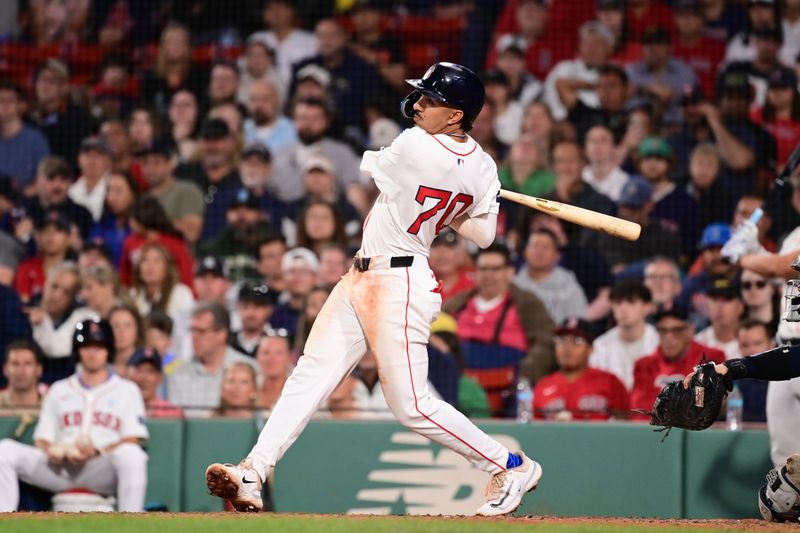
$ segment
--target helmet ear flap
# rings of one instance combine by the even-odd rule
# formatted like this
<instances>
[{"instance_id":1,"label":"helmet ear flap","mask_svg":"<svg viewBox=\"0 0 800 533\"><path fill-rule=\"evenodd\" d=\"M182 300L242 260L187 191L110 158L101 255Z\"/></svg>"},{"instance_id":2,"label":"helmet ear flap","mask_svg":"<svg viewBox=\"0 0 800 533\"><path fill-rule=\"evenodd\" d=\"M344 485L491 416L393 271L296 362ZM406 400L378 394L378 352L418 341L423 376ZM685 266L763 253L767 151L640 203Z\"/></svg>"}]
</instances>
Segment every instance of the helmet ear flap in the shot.
<instances>
[{"instance_id":1,"label":"helmet ear flap","mask_svg":"<svg viewBox=\"0 0 800 533\"><path fill-rule=\"evenodd\" d=\"M414 116L414 110L413 108L416 102L419 101L422 95L418 90L413 91L404 98L401 103L401 112L404 117L411 120Z\"/></svg>"}]
</instances>

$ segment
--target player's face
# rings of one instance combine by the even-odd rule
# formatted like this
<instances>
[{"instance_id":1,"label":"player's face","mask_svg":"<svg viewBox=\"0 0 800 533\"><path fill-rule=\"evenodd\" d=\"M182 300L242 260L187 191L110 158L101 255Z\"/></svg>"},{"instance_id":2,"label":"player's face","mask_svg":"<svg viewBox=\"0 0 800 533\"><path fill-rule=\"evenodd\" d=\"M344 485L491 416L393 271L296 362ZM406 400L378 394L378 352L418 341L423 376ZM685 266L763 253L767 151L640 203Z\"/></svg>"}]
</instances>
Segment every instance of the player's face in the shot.
<instances>
[{"instance_id":1,"label":"player's face","mask_svg":"<svg viewBox=\"0 0 800 533\"><path fill-rule=\"evenodd\" d=\"M118 350L129 350L135 348L137 343L138 331L136 320L127 310L117 310L109 318L109 323L114 334L115 346Z\"/></svg>"},{"instance_id":2,"label":"player's face","mask_svg":"<svg viewBox=\"0 0 800 533\"><path fill-rule=\"evenodd\" d=\"M79 356L80 362L84 370L89 373L93 373L98 372L106 368L108 360L108 351L104 346L96 344L89 344L79 348Z\"/></svg>"},{"instance_id":3,"label":"player's face","mask_svg":"<svg viewBox=\"0 0 800 533\"><path fill-rule=\"evenodd\" d=\"M585 369L588 365L588 361L591 350L591 343L581 336L569 334L555 337L556 357L560 369L564 371L575 371Z\"/></svg>"},{"instance_id":4,"label":"player's face","mask_svg":"<svg viewBox=\"0 0 800 533\"><path fill-rule=\"evenodd\" d=\"M262 372L267 379L278 379L286 376L291 362L291 354L287 339L282 337L275 336L265 338L260 344L256 354L256 358L262 370Z\"/></svg>"},{"instance_id":5,"label":"player's face","mask_svg":"<svg viewBox=\"0 0 800 533\"><path fill-rule=\"evenodd\" d=\"M708 297L708 314L712 325L728 326L729 327L737 324L744 310L741 300L737 298Z\"/></svg>"},{"instance_id":6,"label":"player's face","mask_svg":"<svg viewBox=\"0 0 800 533\"><path fill-rule=\"evenodd\" d=\"M26 349L15 349L10 351L3 367L3 372L8 381L8 386L10 390L20 392L27 391L36 386L37 383L42 374L42 367L38 363L34 353Z\"/></svg>"},{"instance_id":7,"label":"player's face","mask_svg":"<svg viewBox=\"0 0 800 533\"><path fill-rule=\"evenodd\" d=\"M251 372L243 368L237 367L231 367L226 371L223 379L221 395L223 405L230 408L234 408L249 407L253 406L256 398L256 384Z\"/></svg>"},{"instance_id":8,"label":"player's face","mask_svg":"<svg viewBox=\"0 0 800 533\"><path fill-rule=\"evenodd\" d=\"M773 348L774 344L765 327L758 326L745 329L740 329L738 335L738 339L740 350L743 356L751 356Z\"/></svg>"},{"instance_id":9,"label":"player's face","mask_svg":"<svg viewBox=\"0 0 800 533\"><path fill-rule=\"evenodd\" d=\"M660 347L664 357L668 360L676 360L683 356L690 344L693 332L691 327L687 322L674 317L667 316L662 318L656 325L657 330L660 338Z\"/></svg>"},{"instance_id":10,"label":"player's face","mask_svg":"<svg viewBox=\"0 0 800 533\"><path fill-rule=\"evenodd\" d=\"M446 106L441 103L426 96L422 96L413 106L414 112L414 120L415 124L427 132L433 134L452 130L454 125L459 123L463 116L463 112Z\"/></svg>"},{"instance_id":11,"label":"player's face","mask_svg":"<svg viewBox=\"0 0 800 533\"><path fill-rule=\"evenodd\" d=\"M253 333L262 331L272 313L273 307L256 304L252 302L240 302L237 307L242 323L243 330L248 333Z\"/></svg>"},{"instance_id":12,"label":"player's face","mask_svg":"<svg viewBox=\"0 0 800 533\"><path fill-rule=\"evenodd\" d=\"M615 321L619 327L631 327L635 325L643 323L652 310L652 305L639 299L627 300L616 301L611 303L612 311Z\"/></svg>"}]
</instances>

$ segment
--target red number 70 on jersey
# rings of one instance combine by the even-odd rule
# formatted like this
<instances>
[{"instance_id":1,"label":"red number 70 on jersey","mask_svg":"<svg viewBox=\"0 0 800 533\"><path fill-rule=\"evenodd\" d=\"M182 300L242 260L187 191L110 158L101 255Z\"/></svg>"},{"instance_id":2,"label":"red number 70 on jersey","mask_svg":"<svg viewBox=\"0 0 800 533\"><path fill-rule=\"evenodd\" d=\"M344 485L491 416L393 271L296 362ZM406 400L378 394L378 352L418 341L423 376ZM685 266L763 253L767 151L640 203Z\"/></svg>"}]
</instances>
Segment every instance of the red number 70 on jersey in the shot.
<instances>
[{"instance_id":1,"label":"red number 70 on jersey","mask_svg":"<svg viewBox=\"0 0 800 533\"><path fill-rule=\"evenodd\" d=\"M408 229L407 231L413 235L417 235L423 223L432 218L440 211L444 210L443 214L437 223L435 229L435 235L438 235L443 228L453 220L462 214L473 202L473 197L467 194L459 193L453 196L453 192L420 185L415 199L420 205L424 206L426 199L434 199L438 201L429 209L421 213ZM460 203L460 207L456 213L451 217L451 215Z\"/></svg>"}]
</instances>

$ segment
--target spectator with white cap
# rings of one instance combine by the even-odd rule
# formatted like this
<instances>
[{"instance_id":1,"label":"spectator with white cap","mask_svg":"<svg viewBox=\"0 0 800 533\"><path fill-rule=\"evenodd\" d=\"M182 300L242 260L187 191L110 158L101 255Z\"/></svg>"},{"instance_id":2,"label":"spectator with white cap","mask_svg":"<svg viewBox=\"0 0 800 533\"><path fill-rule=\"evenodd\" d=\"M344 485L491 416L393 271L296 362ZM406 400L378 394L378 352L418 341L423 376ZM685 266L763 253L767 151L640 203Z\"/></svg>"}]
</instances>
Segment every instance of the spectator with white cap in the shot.
<instances>
[{"instance_id":1,"label":"spectator with white cap","mask_svg":"<svg viewBox=\"0 0 800 533\"><path fill-rule=\"evenodd\" d=\"M285 282L285 291L281 294L278 305L274 309L270 322L273 328L282 328L287 330L290 338L294 338L299 318L302 312L306 296L316 285L320 266L318 258L312 251L306 248L295 248L285 253L282 260L282 269Z\"/></svg>"},{"instance_id":2,"label":"spectator with white cap","mask_svg":"<svg viewBox=\"0 0 800 533\"><path fill-rule=\"evenodd\" d=\"M296 84L294 90L294 99L315 98L326 100L328 99L328 91L331 81L331 74L323 67L316 64L308 64L297 71L295 76Z\"/></svg>"}]
</instances>

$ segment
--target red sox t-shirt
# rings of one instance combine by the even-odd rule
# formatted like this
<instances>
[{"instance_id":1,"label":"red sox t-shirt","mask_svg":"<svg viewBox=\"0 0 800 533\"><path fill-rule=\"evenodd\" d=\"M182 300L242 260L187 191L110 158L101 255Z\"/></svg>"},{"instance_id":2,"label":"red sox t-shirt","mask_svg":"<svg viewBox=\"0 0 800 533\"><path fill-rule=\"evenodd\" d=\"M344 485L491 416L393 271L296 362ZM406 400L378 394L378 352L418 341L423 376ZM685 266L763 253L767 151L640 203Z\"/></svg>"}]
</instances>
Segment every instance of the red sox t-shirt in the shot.
<instances>
[{"instance_id":1,"label":"red sox t-shirt","mask_svg":"<svg viewBox=\"0 0 800 533\"><path fill-rule=\"evenodd\" d=\"M568 380L562 372L556 372L545 377L537 383L534 396L534 412L536 418L557 419L606 420L615 412L628 412L628 392L620 380L614 375L606 371L588 367L575 381Z\"/></svg>"}]
</instances>

